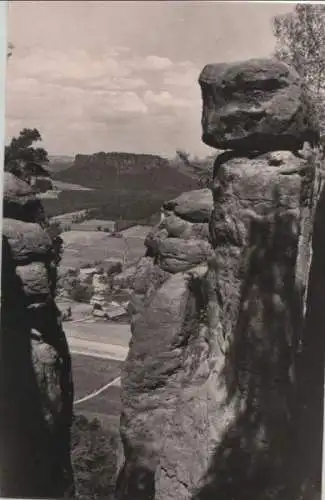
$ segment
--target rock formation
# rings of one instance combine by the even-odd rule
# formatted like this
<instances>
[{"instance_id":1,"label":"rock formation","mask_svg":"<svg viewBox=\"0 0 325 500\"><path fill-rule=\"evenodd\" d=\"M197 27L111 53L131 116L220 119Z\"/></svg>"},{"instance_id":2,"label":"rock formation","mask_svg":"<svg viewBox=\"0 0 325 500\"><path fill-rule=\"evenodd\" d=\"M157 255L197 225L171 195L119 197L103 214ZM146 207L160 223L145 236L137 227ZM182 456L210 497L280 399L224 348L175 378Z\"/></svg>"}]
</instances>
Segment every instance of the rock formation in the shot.
<instances>
[{"instance_id":1,"label":"rock formation","mask_svg":"<svg viewBox=\"0 0 325 500\"><path fill-rule=\"evenodd\" d=\"M90 300L90 304L99 308L104 308L108 304L109 300L109 284L107 275L102 273L95 273L93 276L92 284L94 292Z\"/></svg>"},{"instance_id":2,"label":"rock formation","mask_svg":"<svg viewBox=\"0 0 325 500\"><path fill-rule=\"evenodd\" d=\"M235 64L209 64L203 69L200 78L203 100L202 124L203 128L203 141L212 147L246 151L262 150L301 149L304 141L317 142L319 134L312 105L306 94L302 81L296 72L280 61L264 59L260 60L251 60Z\"/></svg>"},{"instance_id":3,"label":"rock formation","mask_svg":"<svg viewBox=\"0 0 325 500\"><path fill-rule=\"evenodd\" d=\"M322 176L317 144L318 131L311 114L312 104L296 73L285 65L273 60L255 60L231 65L208 65L200 76L203 101L202 125L204 142L215 147L232 149L217 156L212 183L212 210L200 210L197 202L210 199L211 193L198 191L192 200L190 193L165 204L166 215L147 240L147 255L139 264L130 306L132 337L122 379L121 435L124 448L124 461L118 477L116 494L117 500L186 500L309 499L314 486L320 478L321 443L322 367L324 343L318 323L325 320L320 298L325 282L321 256L325 249L321 230ZM318 222L318 228L313 236L314 220Z\"/></svg>"},{"instance_id":4,"label":"rock formation","mask_svg":"<svg viewBox=\"0 0 325 500\"><path fill-rule=\"evenodd\" d=\"M70 459L70 428L72 420L73 386L71 376L71 362L67 344L54 298L56 283L57 248L48 231L48 225L40 202L29 185L9 173L5 173L4 180L3 229L2 244L1 323L1 378L1 417L0 493L2 497L47 498L71 498L74 494L73 480Z\"/></svg>"}]
</instances>

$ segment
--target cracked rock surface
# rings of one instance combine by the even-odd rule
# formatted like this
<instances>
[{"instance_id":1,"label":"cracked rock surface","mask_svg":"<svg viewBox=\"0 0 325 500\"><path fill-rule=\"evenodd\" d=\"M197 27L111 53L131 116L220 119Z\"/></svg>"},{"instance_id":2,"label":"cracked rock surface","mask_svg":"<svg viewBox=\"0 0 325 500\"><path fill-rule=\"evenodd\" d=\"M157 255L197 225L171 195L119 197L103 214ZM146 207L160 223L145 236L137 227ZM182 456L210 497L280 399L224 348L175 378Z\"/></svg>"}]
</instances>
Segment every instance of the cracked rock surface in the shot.
<instances>
[{"instance_id":1,"label":"cracked rock surface","mask_svg":"<svg viewBox=\"0 0 325 500\"><path fill-rule=\"evenodd\" d=\"M261 150L300 149L305 141L317 142L319 134L311 101L298 74L283 62L271 59L252 59L247 61L227 64L223 63L206 65L199 78L202 93L203 105L202 121L203 133L202 140L209 146L224 149L240 149L244 151Z\"/></svg>"},{"instance_id":2,"label":"cracked rock surface","mask_svg":"<svg viewBox=\"0 0 325 500\"><path fill-rule=\"evenodd\" d=\"M217 156L211 187L211 207L208 218L189 219L188 214L196 213L200 194L194 193L192 211L189 193L164 204L165 217L146 239L147 253L139 268L139 284L131 299L132 337L122 379L122 411L120 428L124 451L116 492L117 500L230 500L283 500L308 499L319 490L321 454L324 335L319 324L324 324L325 318L320 298L324 294L325 274L321 256L325 249L322 227L325 213L320 154L313 142L318 133L309 111L312 107L295 72L286 66L271 60L255 60L231 65L207 65L200 78L203 100L203 141L213 146L231 150ZM303 141L307 141L306 152L297 152ZM186 199L187 209L179 209ZM202 200L208 196L202 190Z\"/></svg>"},{"instance_id":3,"label":"cracked rock surface","mask_svg":"<svg viewBox=\"0 0 325 500\"><path fill-rule=\"evenodd\" d=\"M0 423L1 427L0 492L2 497L45 498L73 498L74 489L70 456L70 430L72 419L73 390L70 355L55 300L56 274L56 255L53 242L47 231L48 225L40 202L35 196L30 186L9 173L4 174L4 215L2 241L1 330Z\"/></svg>"}]
</instances>

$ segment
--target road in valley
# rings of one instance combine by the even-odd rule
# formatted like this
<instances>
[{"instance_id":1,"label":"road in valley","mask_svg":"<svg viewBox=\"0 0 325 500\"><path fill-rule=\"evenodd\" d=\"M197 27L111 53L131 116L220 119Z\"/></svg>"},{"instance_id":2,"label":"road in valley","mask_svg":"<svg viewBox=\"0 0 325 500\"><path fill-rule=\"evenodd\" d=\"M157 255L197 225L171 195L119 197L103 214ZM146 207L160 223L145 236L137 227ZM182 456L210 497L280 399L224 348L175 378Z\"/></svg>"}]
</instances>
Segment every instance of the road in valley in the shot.
<instances>
[{"instance_id":1,"label":"road in valley","mask_svg":"<svg viewBox=\"0 0 325 500\"><path fill-rule=\"evenodd\" d=\"M97 358L119 361L123 362L127 356L129 343L131 337L130 326L126 324L99 322L91 318L87 319L84 318L79 320L63 323L64 329L70 349L72 355L77 354ZM93 388L95 389L82 397L75 399L74 406L80 405L83 407L91 403L99 398L104 397L107 406L107 395L109 390L120 387L121 382L119 376L112 379L108 379L102 386ZM97 404L95 413L98 412ZM116 401L120 399L115 396ZM78 376L76 382L78 384Z\"/></svg>"},{"instance_id":2,"label":"road in valley","mask_svg":"<svg viewBox=\"0 0 325 500\"><path fill-rule=\"evenodd\" d=\"M124 361L128 352L129 343L131 336L130 327L128 324L108 323L93 321L95 320L85 320L73 322L64 322L63 326L71 352L76 354L80 354L107 359L111 359Z\"/></svg>"}]
</instances>

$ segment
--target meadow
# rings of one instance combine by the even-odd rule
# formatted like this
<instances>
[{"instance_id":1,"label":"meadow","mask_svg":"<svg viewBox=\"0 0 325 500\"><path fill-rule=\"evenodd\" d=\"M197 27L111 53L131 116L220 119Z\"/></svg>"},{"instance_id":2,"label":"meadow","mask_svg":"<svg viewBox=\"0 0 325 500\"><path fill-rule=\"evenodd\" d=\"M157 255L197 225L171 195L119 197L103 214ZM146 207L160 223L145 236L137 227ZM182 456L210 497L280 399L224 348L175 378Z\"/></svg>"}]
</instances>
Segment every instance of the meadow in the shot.
<instances>
[{"instance_id":1,"label":"meadow","mask_svg":"<svg viewBox=\"0 0 325 500\"><path fill-rule=\"evenodd\" d=\"M122 366L122 362L109 359L105 359L77 354L72 354L72 365L74 381L74 402L94 392L120 375ZM119 417L121 409L120 392L120 387L116 386L111 386L101 394L75 406L74 411L76 415L81 414L85 416L90 420L96 418L100 421L103 429L118 433Z\"/></svg>"},{"instance_id":2,"label":"meadow","mask_svg":"<svg viewBox=\"0 0 325 500\"><path fill-rule=\"evenodd\" d=\"M79 230L67 231L61 234L63 241L63 254L61 264L61 268L80 268L86 265L97 265L106 260L114 259L123 261L127 264L134 263L145 254L145 248L144 244L145 236L150 229L150 226L142 230L142 234L126 236L118 237L113 236L103 231L91 231Z\"/></svg>"}]
</instances>

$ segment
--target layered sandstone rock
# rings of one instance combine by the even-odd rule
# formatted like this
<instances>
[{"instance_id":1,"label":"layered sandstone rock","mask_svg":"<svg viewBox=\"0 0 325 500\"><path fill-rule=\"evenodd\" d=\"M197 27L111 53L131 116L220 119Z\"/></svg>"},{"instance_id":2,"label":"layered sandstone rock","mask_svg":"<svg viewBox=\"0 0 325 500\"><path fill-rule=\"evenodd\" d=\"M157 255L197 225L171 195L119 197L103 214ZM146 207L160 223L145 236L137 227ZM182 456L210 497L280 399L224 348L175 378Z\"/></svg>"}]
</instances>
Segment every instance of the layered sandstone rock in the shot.
<instances>
[{"instance_id":1,"label":"layered sandstone rock","mask_svg":"<svg viewBox=\"0 0 325 500\"><path fill-rule=\"evenodd\" d=\"M40 201L33 190L30 185L15 176L9 172L5 172L3 182L4 180L3 203L3 216L6 217L21 220L27 222L38 222L43 223L45 220L44 210Z\"/></svg>"},{"instance_id":2,"label":"layered sandstone rock","mask_svg":"<svg viewBox=\"0 0 325 500\"><path fill-rule=\"evenodd\" d=\"M147 255L153 257L156 264L160 266L164 271L174 274L174 273L187 271L193 267L207 261L211 253L211 247L209 241L209 234L208 223L213 207L213 203L211 191L206 189L202 189L191 192L184 193L176 199L165 203L163 207L163 212L164 216L162 220L148 235L145 241L147 249Z\"/></svg>"},{"instance_id":3,"label":"layered sandstone rock","mask_svg":"<svg viewBox=\"0 0 325 500\"><path fill-rule=\"evenodd\" d=\"M193 223L205 223L209 222L213 203L212 196L210 189L200 189L183 193L174 200L166 201L163 206L165 212L171 212L178 216L186 221L189 221Z\"/></svg>"},{"instance_id":4,"label":"layered sandstone rock","mask_svg":"<svg viewBox=\"0 0 325 500\"><path fill-rule=\"evenodd\" d=\"M202 92L203 104L202 124L203 130L203 141L210 146L222 149L260 150L301 148L304 141L317 141L318 135L318 130L312 106L299 75L292 69L282 62L276 60L262 59L254 59L249 61L229 64L209 64L203 70L200 76L200 84Z\"/></svg>"},{"instance_id":5,"label":"layered sandstone rock","mask_svg":"<svg viewBox=\"0 0 325 500\"><path fill-rule=\"evenodd\" d=\"M56 285L56 265L57 257L54 243L46 230L47 224L41 205L29 185L5 172L4 193L4 213L2 243L1 324L1 397L1 418L0 494L5 497L54 498L72 497L74 489L70 459L70 429L72 418L73 391L70 356L54 296Z\"/></svg>"},{"instance_id":6,"label":"layered sandstone rock","mask_svg":"<svg viewBox=\"0 0 325 500\"><path fill-rule=\"evenodd\" d=\"M220 155L216 161L212 186L213 204L210 220L208 237L200 238L194 228L176 212L177 203L167 204L172 210L147 239L148 253L139 273L140 283L131 300L132 338L122 380L122 399L121 432L124 448L124 462L117 481L117 499L122 500L206 500L213 498L225 500L309 498L306 476L313 476L296 458L306 449L313 449L319 458L320 444L319 421L306 417L306 401L315 401L315 394L319 393L320 340L307 349L311 334L306 330L320 313L319 300L310 305L306 300L310 280L313 222L319 193L322 188L318 150L307 144L303 151L294 154L290 149L309 137L315 137L315 128L305 111L310 107L297 76L287 67L272 61L255 61L231 66L211 66L203 71L203 129L220 144L240 148ZM270 125L264 112L243 123L252 95L258 105L269 113ZM219 88L208 94L220 73L220 85L232 81L233 91L224 96ZM305 378L318 384L311 397L307 394ZM230 115L227 130L217 127L221 116ZM304 435L306 428L315 430L312 445ZM246 112L230 114L240 103ZM202 242L212 245L207 252L201 252ZM284 93L291 106L282 108ZM311 362L313 355L317 361L317 376ZM302 496L302 482L306 488L306 497ZM265 137L270 137L268 152Z\"/></svg>"}]
</instances>

